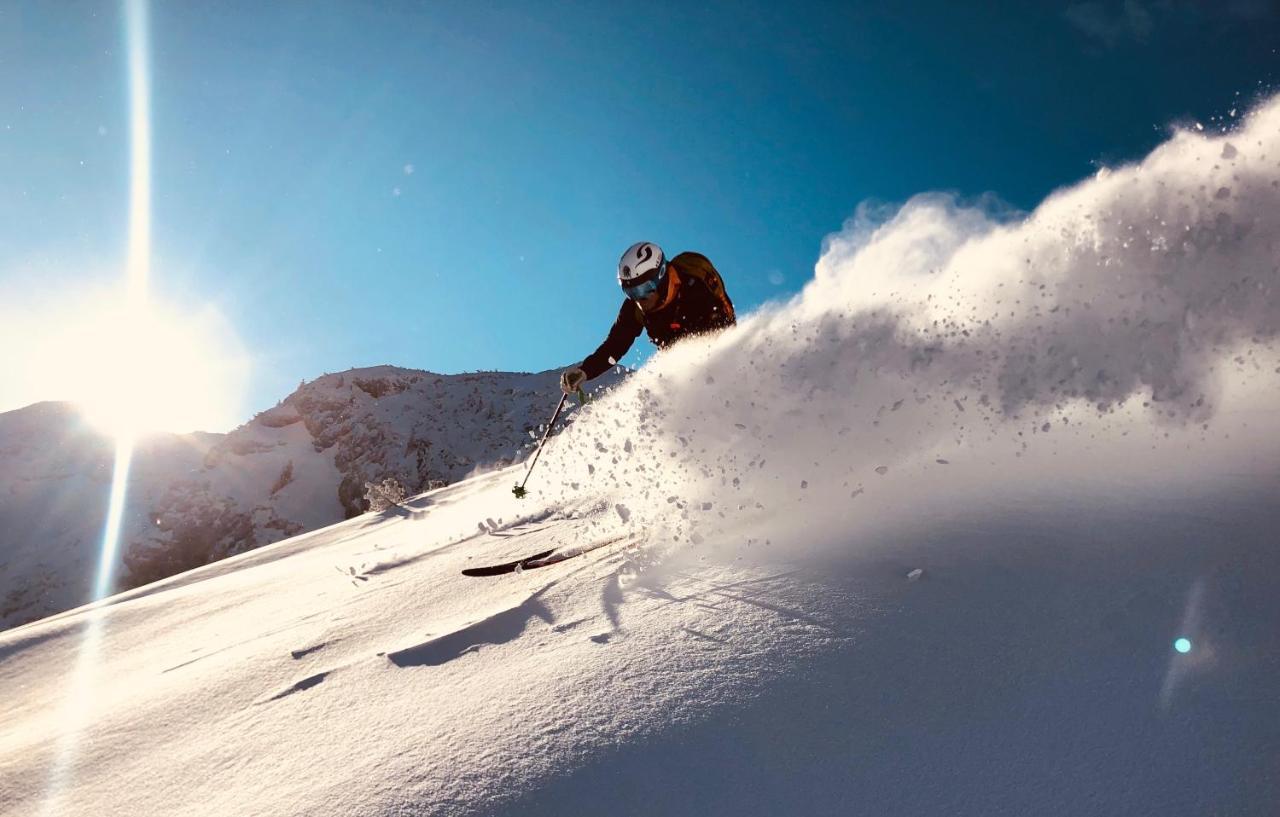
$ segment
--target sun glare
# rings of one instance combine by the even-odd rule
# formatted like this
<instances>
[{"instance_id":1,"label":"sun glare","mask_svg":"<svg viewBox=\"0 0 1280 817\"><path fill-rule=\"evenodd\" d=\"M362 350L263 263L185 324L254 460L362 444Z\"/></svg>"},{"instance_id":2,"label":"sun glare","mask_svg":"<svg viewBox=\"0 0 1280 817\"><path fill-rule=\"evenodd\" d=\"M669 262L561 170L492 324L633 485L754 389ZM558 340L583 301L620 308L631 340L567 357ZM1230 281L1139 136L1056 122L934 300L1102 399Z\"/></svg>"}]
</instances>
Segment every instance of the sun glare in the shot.
<instances>
[{"instance_id":1,"label":"sun glare","mask_svg":"<svg viewBox=\"0 0 1280 817\"><path fill-rule=\"evenodd\" d=\"M128 298L84 317L78 329L63 336L82 353L57 355L71 362L71 399L80 406L89 421L113 435L134 437L155 431L223 430L235 422L245 369L243 357L225 325L213 311L188 316L150 300Z\"/></svg>"},{"instance_id":2,"label":"sun glare","mask_svg":"<svg viewBox=\"0 0 1280 817\"><path fill-rule=\"evenodd\" d=\"M135 436L152 432L226 431L242 419L250 359L230 322L212 305L176 305L153 298L143 300L119 284L110 289L81 285L74 295L59 287L0 306L0 347L7 350L10 375L0 387L4 403L17 407L43 399L76 403L91 423L109 434Z\"/></svg>"}]
</instances>

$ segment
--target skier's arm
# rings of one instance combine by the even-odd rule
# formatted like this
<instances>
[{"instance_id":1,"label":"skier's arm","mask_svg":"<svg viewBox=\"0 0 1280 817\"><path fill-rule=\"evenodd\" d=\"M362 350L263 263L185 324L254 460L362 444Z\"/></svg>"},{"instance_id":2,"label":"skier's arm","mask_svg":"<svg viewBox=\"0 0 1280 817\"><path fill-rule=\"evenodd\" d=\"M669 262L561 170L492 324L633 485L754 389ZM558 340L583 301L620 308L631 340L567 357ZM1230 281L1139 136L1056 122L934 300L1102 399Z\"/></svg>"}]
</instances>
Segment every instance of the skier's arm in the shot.
<instances>
[{"instance_id":1,"label":"skier's arm","mask_svg":"<svg viewBox=\"0 0 1280 817\"><path fill-rule=\"evenodd\" d=\"M635 339L643 329L643 319L639 306L628 298L623 304L616 319L605 340L596 351L583 360L581 367L588 379L593 379L606 371L627 353Z\"/></svg>"}]
</instances>

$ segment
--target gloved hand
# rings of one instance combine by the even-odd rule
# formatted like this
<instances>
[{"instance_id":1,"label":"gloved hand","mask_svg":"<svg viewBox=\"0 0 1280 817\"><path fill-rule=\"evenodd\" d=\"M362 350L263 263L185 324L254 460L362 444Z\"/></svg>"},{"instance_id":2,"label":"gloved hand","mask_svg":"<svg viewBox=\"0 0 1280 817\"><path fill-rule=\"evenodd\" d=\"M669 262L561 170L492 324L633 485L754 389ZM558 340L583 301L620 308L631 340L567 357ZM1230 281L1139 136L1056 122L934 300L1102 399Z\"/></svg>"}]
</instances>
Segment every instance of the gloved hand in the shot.
<instances>
[{"instance_id":1,"label":"gloved hand","mask_svg":"<svg viewBox=\"0 0 1280 817\"><path fill-rule=\"evenodd\" d=\"M564 371L561 377L561 386L563 393L573 395L585 382L587 378L585 372L579 367L575 366Z\"/></svg>"}]
</instances>

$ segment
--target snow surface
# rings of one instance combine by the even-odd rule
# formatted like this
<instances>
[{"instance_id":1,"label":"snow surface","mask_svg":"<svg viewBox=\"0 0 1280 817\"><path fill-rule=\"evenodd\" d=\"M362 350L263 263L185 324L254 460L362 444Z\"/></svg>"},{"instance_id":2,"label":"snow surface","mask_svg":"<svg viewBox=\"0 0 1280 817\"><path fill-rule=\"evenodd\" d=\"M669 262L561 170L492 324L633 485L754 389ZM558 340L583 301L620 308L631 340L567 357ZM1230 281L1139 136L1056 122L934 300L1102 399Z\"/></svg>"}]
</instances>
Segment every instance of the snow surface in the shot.
<instances>
[{"instance_id":1,"label":"snow surface","mask_svg":"<svg viewBox=\"0 0 1280 817\"><path fill-rule=\"evenodd\" d=\"M1280 102L1271 101L1226 137L1181 132L1141 163L1059 192L1028 217L1007 220L933 196L914 201L877 225L860 218L829 241L813 284L795 300L760 311L732 331L661 354L552 441L522 502L510 494L520 468L483 474L377 515L365 515L0 635L0 798L7 814L334 815L486 814L1271 815L1280 799L1280 504L1280 354ZM629 539L547 568L496 578L465 578L461 569L620 535Z\"/></svg>"},{"instance_id":2,"label":"snow surface","mask_svg":"<svg viewBox=\"0 0 1280 817\"><path fill-rule=\"evenodd\" d=\"M125 588L341 521L361 511L365 483L394 477L412 494L512 459L531 443L530 432L545 422L560 393L557 372L525 373L484 372L449 376L380 365L321 376L228 434L162 434L145 437L134 451L116 574ZM88 426L71 406L48 403L0 414L0 627L14 626L75 607L91 600L114 454L114 443ZM622 377L612 371L592 385L605 390Z\"/></svg>"}]
</instances>

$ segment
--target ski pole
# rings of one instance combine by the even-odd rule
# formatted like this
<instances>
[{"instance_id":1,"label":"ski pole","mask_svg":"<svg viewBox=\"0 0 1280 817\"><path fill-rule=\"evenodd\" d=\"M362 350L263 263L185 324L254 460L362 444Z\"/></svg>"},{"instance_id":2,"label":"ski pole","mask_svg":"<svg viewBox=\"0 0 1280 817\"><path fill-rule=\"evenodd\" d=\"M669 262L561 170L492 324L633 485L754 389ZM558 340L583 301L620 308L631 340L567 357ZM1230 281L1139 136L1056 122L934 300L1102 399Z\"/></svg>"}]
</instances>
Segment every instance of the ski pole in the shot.
<instances>
[{"instance_id":1,"label":"ski pole","mask_svg":"<svg viewBox=\"0 0 1280 817\"><path fill-rule=\"evenodd\" d=\"M516 498L523 498L527 493L524 486L527 481L554 426L562 410L569 395L565 393L561 398L539 444L534 456L527 470L523 480L513 488L513 493Z\"/></svg>"}]
</instances>

